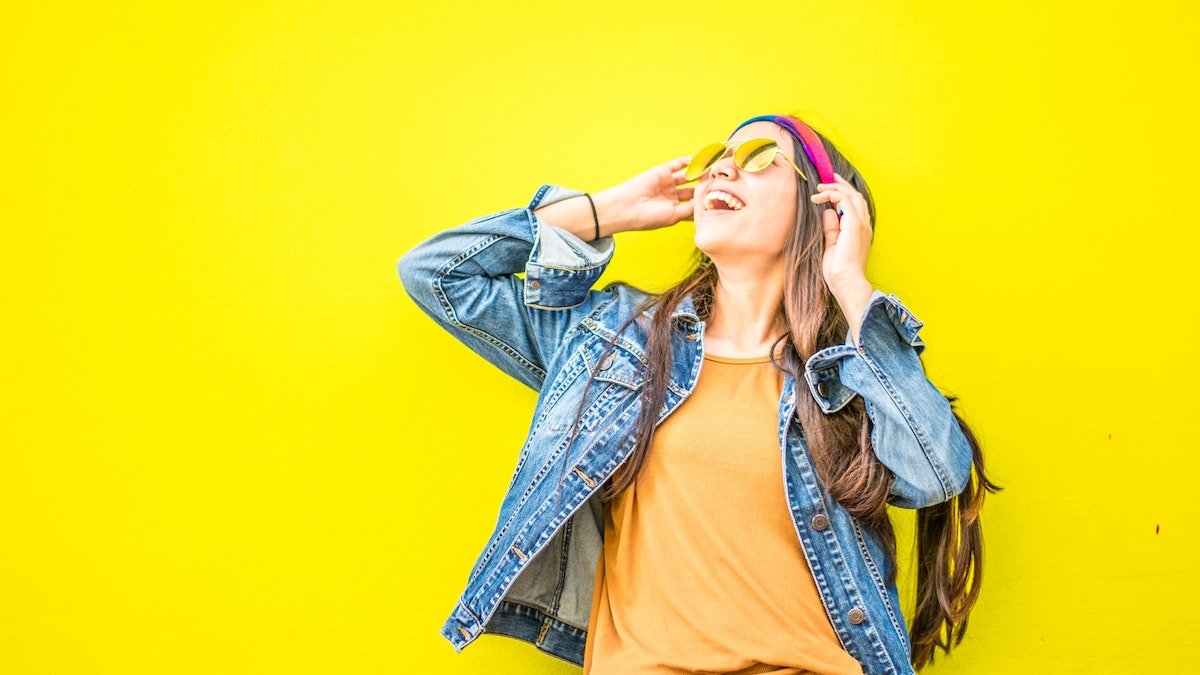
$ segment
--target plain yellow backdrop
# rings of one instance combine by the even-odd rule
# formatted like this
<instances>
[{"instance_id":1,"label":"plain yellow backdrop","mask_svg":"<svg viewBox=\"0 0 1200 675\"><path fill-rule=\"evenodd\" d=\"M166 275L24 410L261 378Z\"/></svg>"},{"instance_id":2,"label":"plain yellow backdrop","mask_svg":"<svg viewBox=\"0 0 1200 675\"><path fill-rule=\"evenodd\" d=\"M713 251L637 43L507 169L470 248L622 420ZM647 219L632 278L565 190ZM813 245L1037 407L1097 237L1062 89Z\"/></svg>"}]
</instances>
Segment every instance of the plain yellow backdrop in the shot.
<instances>
[{"instance_id":1,"label":"plain yellow backdrop","mask_svg":"<svg viewBox=\"0 0 1200 675\"><path fill-rule=\"evenodd\" d=\"M980 434L992 476L1007 489L987 500L984 592L960 648L930 673L1181 672L1195 659L1199 520L1196 498L1196 333L1197 15L1187 3L691 2L250 3L19 3L0 10L3 136L0 379L0 673L571 673L579 670L516 640L486 635L457 655L439 634L493 525L537 396L441 332L405 295L394 268L401 254L438 230L527 202L542 182L595 191L719 139L752 114L797 112L832 137L864 172L880 209L868 275L877 288L896 293L924 322L927 371ZM605 276L661 289L684 272L693 232L690 220L665 231L617 234L617 254ZM898 511L905 611L910 607L912 512Z\"/></svg>"}]
</instances>

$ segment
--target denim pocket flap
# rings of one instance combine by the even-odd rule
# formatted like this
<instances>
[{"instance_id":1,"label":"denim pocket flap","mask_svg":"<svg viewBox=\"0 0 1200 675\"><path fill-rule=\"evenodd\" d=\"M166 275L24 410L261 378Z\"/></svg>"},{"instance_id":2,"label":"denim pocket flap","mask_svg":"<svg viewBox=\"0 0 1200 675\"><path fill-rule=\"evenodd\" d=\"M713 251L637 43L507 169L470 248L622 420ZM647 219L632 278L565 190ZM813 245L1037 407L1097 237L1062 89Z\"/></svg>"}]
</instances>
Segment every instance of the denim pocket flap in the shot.
<instances>
[{"instance_id":1,"label":"denim pocket flap","mask_svg":"<svg viewBox=\"0 0 1200 675\"><path fill-rule=\"evenodd\" d=\"M632 389L637 389L641 387L644 380L642 363L636 356L624 348L618 343L605 355L606 343L598 340L593 348L584 350L583 354L589 370L595 373L594 379L614 383Z\"/></svg>"}]
</instances>

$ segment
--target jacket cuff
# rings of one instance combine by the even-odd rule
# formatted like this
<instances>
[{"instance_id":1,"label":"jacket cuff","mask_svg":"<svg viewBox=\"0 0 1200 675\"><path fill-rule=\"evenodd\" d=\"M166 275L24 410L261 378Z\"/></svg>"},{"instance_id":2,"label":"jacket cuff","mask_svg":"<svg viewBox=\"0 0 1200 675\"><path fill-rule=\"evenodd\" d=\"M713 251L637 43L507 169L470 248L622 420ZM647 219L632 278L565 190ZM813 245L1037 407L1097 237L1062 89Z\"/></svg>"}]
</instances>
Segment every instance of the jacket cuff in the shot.
<instances>
[{"instance_id":1,"label":"jacket cuff","mask_svg":"<svg viewBox=\"0 0 1200 675\"><path fill-rule=\"evenodd\" d=\"M925 323L919 319L893 295L874 289L859 323L859 344L877 347L881 345L888 349L914 349L918 357L924 350L926 345L917 334ZM849 403L857 392L844 384L839 373L840 362L845 358L859 355L852 333L849 329L843 344L819 350L806 361L805 378L814 398L825 414L836 412Z\"/></svg>"},{"instance_id":2,"label":"jacket cuff","mask_svg":"<svg viewBox=\"0 0 1200 675\"><path fill-rule=\"evenodd\" d=\"M542 221L532 210L570 198L582 196L584 192L550 184L542 184L526 208L533 234L533 247L525 267L524 298L525 305L553 309L573 307L585 302L589 291L602 274L615 253L615 239L611 234L589 243L566 230Z\"/></svg>"}]
</instances>

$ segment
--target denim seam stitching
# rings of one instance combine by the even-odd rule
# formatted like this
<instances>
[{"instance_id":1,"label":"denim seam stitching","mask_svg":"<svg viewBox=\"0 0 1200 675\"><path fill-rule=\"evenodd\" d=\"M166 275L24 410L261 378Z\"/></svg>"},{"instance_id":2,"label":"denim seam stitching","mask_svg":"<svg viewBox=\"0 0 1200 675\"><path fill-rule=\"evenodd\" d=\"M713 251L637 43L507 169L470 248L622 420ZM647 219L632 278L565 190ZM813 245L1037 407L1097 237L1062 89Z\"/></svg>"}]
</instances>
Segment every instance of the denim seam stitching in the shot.
<instances>
[{"instance_id":1,"label":"denim seam stitching","mask_svg":"<svg viewBox=\"0 0 1200 675\"><path fill-rule=\"evenodd\" d=\"M855 519L851 517L851 522L855 533L858 546L868 567L871 577L875 582L878 590L882 590L883 602L892 624L901 640L902 644L906 642L903 635L903 631L891 605L888 593L888 587L884 582L881 574L870 553L862 532Z\"/></svg>"},{"instance_id":2,"label":"denim seam stitching","mask_svg":"<svg viewBox=\"0 0 1200 675\"><path fill-rule=\"evenodd\" d=\"M944 471L938 464L932 455L923 431L913 418L912 412L908 408L896 391L894 386L869 354L865 347L860 345L855 352L868 367L883 387L892 401L900 411L918 444L934 475L942 489L945 499L950 499L952 495L943 475ZM874 304L866 310L869 315Z\"/></svg>"},{"instance_id":3,"label":"denim seam stitching","mask_svg":"<svg viewBox=\"0 0 1200 675\"><path fill-rule=\"evenodd\" d=\"M545 370L525 357L513 347L497 337L479 328L465 324L458 319L456 312L443 287L443 279L465 262L496 242L507 237L506 235L494 234L477 241L474 245L461 252L438 269L434 276L433 285L445 316L452 324L499 347L517 361L520 366L524 368L539 381L544 381L546 374Z\"/></svg>"},{"instance_id":4,"label":"denim seam stitching","mask_svg":"<svg viewBox=\"0 0 1200 675\"><path fill-rule=\"evenodd\" d=\"M479 616L460 598L458 601L458 605L477 623L481 621Z\"/></svg>"},{"instance_id":5,"label":"denim seam stitching","mask_svg":"<svg viewBox=\"0 0 1200 675\"><path fill-rule=\"evenodd\" d=\"M530 564L519 565L513 576L502 581L499 589L493 598L489 599L487 603L493 605L488 614L487 620L491 617L504 599L505 592L510 589L522 572L530 568ZM591 488L585 485L582 499L557 523L552 519L549 525L551 531L556 532L560 525L570 520L581 507L586 504L600 487ZM535 544L528 553L528 559L532 560L545 546L553 536L552 534L546 537L546 542L541 544ZM489 579L485 581L484 585L492 583L499 569ZM541 509L536 513L540 513Z\"/></svg>"},{"instance_id":6,"label":"denim seam stitching","mask_svg":"<svg viewBox=\"0 0 1200 675\"><path fill-rule=\"evenodd\" d=\"M515 526L518 515L533 493L540 487L550 469L562 457L565 462L570 456L565 454L582 431L591 431L600 426L599 422L606 418L608 414L598 413L598 418L591 428L584 429L574 428L558 445L539 470L530 480L530 484L513 507L511 515L498 530L484 553L484 558L479 566L478 578L499 552L499 542L511 527ZM612 388L611 384L600 391L595 401L584 410L584 417L611 401L615 395L610 392ZM529 525L549 504L544 502L526 521L524 526L517 530L514 540L527 530ZM483 580L483 586L491 584L503 568L498 565L489 577ZM538 551L531 551L527 553L531 559ZM504 554L511 552L511 544ZM524 564L521 569L528 566Z\"/></svg>"},{"instance_id":7,"label":"denim seam stitching","mask_svg":"<svg viewBox=\"0 0 1200 675\"><path fill-rule=\"evenodd\" d=\"M547 264L537 260L530 260L527 264L546 269L550 269L570 272L589 271L604 267L611 261L607 261L583 267L565 267L558 265Z\"/></svg>"}]
</instances>

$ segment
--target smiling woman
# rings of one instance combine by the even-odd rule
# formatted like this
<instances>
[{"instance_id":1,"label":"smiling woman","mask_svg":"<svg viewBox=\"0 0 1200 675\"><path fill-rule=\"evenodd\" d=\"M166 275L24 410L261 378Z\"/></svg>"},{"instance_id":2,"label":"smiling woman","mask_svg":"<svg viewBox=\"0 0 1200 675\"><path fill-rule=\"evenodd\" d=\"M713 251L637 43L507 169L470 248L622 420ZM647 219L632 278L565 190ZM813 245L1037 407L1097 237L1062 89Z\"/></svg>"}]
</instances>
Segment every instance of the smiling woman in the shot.
<instances>
[{"instance_id":1,"label":"smiling woman","mask_svg":"<svg viewBox=\"0 0 1200 675\"><path fill-rule=\"evenodd\" d=\"M484 358L539 392L537 408L496 522L441 633L460 651L484 632L514 636L596 674L638 672L911 673L961 641L966 620L980 592L982 535L979 513L986 492L1000 489L985 476L981 447L966 424L924 372L919 318L894 295L875 290L864 275L876 208L864 180L834 145L795 116L761 115L742 122L727 140L651 168L594 196L547 183L526 206L491 214L436 234L400 258L398 270L408 293L429 316ZM690 218L695 221L695 267L677 284L656 294L622 281L592 289L615 253L614 233L669 227ZM899 602L895 537L887 506L917 510L917 601L910 627Z\"/></svg>"}]
</instances>

